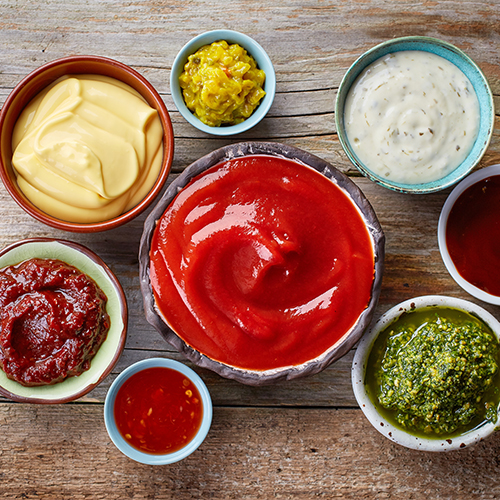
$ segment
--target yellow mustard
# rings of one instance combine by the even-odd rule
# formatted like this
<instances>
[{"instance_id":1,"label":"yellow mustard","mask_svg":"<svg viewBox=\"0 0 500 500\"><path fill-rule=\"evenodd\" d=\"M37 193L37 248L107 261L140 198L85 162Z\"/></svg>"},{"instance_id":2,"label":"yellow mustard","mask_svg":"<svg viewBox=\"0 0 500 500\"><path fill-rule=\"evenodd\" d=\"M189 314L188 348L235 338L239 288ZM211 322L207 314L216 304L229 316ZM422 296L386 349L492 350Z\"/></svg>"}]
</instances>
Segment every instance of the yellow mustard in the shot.
<instances>
[{"instance_id":1,"label":"yellow mustard","mask_svg":"<svg viewBox=\"0 0 500 500\"><path fill-rule=\"evenodd\" d=\"M162 145L163 129L157 111L149 106L135 90L119 81L108 77L97 75L78 75L59 79L33 99L23 111L14 128L12 145L14 152L12 162L16 172L18 185L29 200L44 212L59 219L80 223L91 223L111 219L132 208L144 198L155 183L161 167L163 151Z\"/></svg>"},{"instance_id":2,"label":"yellow mustard","mask_svg":"<svg viewBox=\"0 0 500 500\"><path fill-rule=\"evenodd\" d=\"M254 59L238 44L229 45L226 41L222 40L200 48L197 52L189 56L179 80L186 106L204 123L209 126L232 125L242 122L251 115L265 94L263 87L265 79L265 72L259 69Z\"/></svg>"}]
</instances>

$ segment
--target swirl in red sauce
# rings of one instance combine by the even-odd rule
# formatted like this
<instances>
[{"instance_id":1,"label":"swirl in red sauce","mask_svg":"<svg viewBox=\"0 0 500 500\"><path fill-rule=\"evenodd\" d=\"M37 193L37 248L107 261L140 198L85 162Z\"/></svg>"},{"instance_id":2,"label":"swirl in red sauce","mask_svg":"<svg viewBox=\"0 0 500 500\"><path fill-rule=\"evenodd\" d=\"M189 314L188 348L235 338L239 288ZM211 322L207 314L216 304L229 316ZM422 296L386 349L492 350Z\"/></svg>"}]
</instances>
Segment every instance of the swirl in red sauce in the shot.
<instances>
[{"instance_id":1,"label":"swirl in red sauce","mask_svg":"<svg viewBox=\"0 0 500 500\"><path fill-rule=\"evenodd\" d=\"M59 382L70 376L78 375L89 368L91 360L107 336L110 322L106 309L107 297L92 279L74 267L58 260L33 258L17 265L8 267L0 271L0 365L7 376L25 386L49 385Z\"/></svg>"},{"instance_id":2,"label":"swirl in red sauce","mask_svg":"<svg viewBox=\"0 0 500 500\"><path fill-rule=\"evenodd\" d=\"M369 302L374 274L373 245L363 218L348 196L333 182L312 169L292 160L260 155L230 160L213 167L196 178L178 194L157 224L151 247L150 277L157 306L168 323L186 343L212 359L243 369L264 370L297 365L316 358L335 344L349 331Z\"/></svg>"}]
</instances>

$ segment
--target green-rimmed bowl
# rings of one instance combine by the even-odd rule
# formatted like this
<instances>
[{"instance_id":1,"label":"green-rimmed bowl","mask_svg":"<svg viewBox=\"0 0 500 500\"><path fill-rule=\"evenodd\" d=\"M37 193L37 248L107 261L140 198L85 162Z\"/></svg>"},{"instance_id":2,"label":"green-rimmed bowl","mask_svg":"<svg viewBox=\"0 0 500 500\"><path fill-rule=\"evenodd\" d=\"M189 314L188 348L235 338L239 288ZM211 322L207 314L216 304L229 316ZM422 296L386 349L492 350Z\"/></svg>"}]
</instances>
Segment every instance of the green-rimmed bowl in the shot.
<instances>
[{"instance_id":1,"label":"green-rimmed bowl","mask_svg":"<svg viewBox=\"0 0 500 500\"><path fill-rule=\"evenodd\" d=\"M93 279L105 293L108 299L107 306L107 312L110 317L110 328L106 338L91 362L90 368L78 376L69 377L63 381L52 385L26 387L10 379L0 369L0 394L14 401L25 403L47 404L66 403L82 397L102 382L116 364L124 348L127 333L128 311L126 299L122 288L118 280L102 259L93 252L82 245L68 241L45 238L35 238L19 241L9 246L0 251L0 269L34 258L58 259L75 267Z\"/></svg>"},{"instance_id":2,"label":"green-rimmed bowl","mask_svg":"<svg viewBox=\"0 0 500 500\"><path fill-rule=\"evenodd\" d=\"M434 38L418 36L409 36L384 42L367 51L354 62L345 75L339 87L335 105L335 118L337 131L341 145L350 160L361 173L373 181L385 187L402 193L421 194L435 192L450 187L466 176L478 164L488 147L493 132L494 120L494 108L493 97L487 81L483 73L473 60L458 48L444 41ZM430 52L444 58L459 68L471 82L477 95L480 110L480 122L477 138L469 154L461 164L447 175L431 182L412 184L394 182L378 175L372 171L359 159L350 143L345 130L344 117L345 101L351 87L364 69L378 59L388 54L400 51L409 51L411 50Z\"/></svg>"}]
</instances>

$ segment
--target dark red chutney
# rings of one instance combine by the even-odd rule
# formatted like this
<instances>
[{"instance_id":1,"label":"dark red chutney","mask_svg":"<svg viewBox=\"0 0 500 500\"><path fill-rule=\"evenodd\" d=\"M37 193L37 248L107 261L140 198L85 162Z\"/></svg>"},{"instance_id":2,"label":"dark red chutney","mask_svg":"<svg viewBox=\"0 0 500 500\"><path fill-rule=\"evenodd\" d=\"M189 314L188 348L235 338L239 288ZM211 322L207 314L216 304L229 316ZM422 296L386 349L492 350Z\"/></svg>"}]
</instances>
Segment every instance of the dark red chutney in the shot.
<instances>
[{"instance_id":1,"label":"dark red chutney","mask_svg":"<svg viewBox=\"0 0 500 500\"><path fill-rule=\"evenodd\" d=\"M360 212L345 192L329 179L303 164L278 157L256 155L226 161L211 168L197 177L177 195L157 224L151 246L150 278L157 306L170 326L191 347L217 361L236 367L259 371L298 365L318 357L339 341L353 326L369 302L374 274L374 257L372 241Z\"/></svg>"},{"instance_id":2,"label":"dark red chutney","mask_svg":"<svg viewBox=\"0 0 500 500\"><path fill-rule=\"evenodd\" d=\"M127 442L141 451L152 454L161 454L172 453L179 450L193 440L201 425L203 414L203 404L198 390L192 381L180 372L166 367L151 367L136 373L126 380L117 392L114 405L114 415L118 430Z\"/></svg>"},{"instance_id":3,"label":"dark red chutney","mask_svg":"<svg viewBox=\"0 0 500 500\"><path fill-rule=\"evenodd\" d=\"M91 360L107 336L110 322L106 309L107 297L91 278L69 264L57 260L35 258L0 270L0 365L7 376L25 386L49 385L59 382L70 376L78 375L89 368Z\"/></svg>"},{"instance_id":4,"label":"dark red chutney","mask_svg":"<svg viewBox=\"0 0 500 500\"><path fill-rule=\"evenodd\" d=\"M449 254L458 272L466 281L488 293L500 297L500 176L491 176L476 183L469 187L458 197L449 214L446 229L446 242Z\"/></svg>"}]
</instances>

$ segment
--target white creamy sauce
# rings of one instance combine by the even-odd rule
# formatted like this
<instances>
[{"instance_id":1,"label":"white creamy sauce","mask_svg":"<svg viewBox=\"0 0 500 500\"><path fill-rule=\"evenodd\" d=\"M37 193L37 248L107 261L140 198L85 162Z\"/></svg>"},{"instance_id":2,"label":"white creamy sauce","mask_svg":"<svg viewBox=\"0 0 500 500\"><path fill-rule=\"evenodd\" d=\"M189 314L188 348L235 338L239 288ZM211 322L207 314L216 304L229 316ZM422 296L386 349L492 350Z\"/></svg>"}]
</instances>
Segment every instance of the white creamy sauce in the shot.
<instances>
[{"instance_id":1,"label":"white creamy sauce","mask_svg":"<svg viewBox=\"0 0 500 500\"><path fill-rule=\"evenodd\" d=\"M400 51L382 57L366 68L352 85L346 99L344 115L345 129L350 145L361 162L371 171L381 177L399 183L414 184L434 181L445 176L461 164L473 147L479 127L479 103L472 85L460 69L440 56L424 51Z\"/></svg>"}]
</instances>

